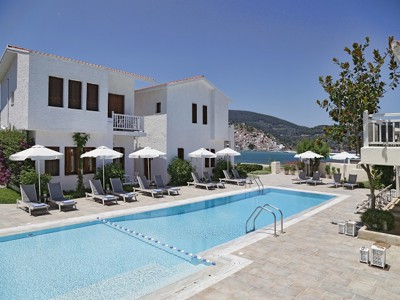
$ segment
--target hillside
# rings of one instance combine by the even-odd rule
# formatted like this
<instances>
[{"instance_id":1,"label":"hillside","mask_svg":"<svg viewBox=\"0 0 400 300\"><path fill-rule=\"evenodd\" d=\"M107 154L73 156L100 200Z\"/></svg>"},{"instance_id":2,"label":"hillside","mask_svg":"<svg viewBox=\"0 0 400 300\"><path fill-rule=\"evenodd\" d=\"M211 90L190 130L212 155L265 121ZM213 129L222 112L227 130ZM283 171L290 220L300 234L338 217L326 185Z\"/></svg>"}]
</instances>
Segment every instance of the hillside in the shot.
<instances>
[{"instance_id":1,"label":"hillside","mask_svg":"<svg viewBox=\"0 0 400 300\"><path fill-rule=\"evenodd\" d=\"M322 135L324 125L321 125L311 128L304 126L297 125L293 123L271 116L253 112L236 110L229 110L229 122L232 124L245 124L263 132L267 135L275 138L277 144L283 144L286 150L290 149L294 149L297 144L301 139L308 138L312 139Z\"/></svg>"}]
</instances>

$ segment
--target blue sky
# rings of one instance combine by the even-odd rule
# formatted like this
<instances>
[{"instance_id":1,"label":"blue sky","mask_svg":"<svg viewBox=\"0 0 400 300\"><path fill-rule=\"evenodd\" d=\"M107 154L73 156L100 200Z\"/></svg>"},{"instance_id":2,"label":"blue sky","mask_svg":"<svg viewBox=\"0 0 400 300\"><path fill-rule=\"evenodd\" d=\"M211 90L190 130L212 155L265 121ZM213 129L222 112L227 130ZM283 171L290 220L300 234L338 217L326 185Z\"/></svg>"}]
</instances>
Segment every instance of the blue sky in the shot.
<instances>
[{"instance_id":1,"label":"blue sky","mask_svg":"<svg viewBox=\"0 0 400 300\"><path fill-rule=\"evenodd\" d=\"M340 71L332 62L332 58L348 59L342 48L356 42L363 42L366 35L371 38L371 48L385 49L390 35L400 40L400 0L371 1L367 0L310 1L266 0L117 0L110 1L96 0L28 0L0 0L0 47L4 48L9 44L107 66L155 78L158 83L199 75L204 75L232 100L231 109L247 110L272 115L301 125L312 126L331 123L327 113L316 104L316 100L328 97L317 80L320 75L337 75ZM381 103L381 112L400 112L400 89L387 92Z\"/></svg>"}]
</instances>

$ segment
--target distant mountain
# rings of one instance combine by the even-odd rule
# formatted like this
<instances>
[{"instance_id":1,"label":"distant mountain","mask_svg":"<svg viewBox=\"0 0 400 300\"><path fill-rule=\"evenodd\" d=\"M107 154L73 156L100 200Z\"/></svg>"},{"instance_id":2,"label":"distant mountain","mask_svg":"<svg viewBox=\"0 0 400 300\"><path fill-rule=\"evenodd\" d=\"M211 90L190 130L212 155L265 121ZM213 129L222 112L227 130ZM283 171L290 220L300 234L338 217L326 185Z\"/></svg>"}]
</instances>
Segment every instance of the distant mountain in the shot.
<instances>
[{"instance_id":1,"label":"distant mountain","mask_svg":"<svg viewBox=\"0 0 400 300\"><path fill-rule=\"evenodd\" d=\"M237 110L229 110L229 122L232 124L246 124L264 132L270 136L273 136L276 140L278 144L282 144L285 146L286 150L295 148L297 144L301 139L308 138L312 139L317 137L323 135L323 125L316 126L311 128L294 124L285 120L268 115L253 112Z\"/></svg>"}]
</instances>

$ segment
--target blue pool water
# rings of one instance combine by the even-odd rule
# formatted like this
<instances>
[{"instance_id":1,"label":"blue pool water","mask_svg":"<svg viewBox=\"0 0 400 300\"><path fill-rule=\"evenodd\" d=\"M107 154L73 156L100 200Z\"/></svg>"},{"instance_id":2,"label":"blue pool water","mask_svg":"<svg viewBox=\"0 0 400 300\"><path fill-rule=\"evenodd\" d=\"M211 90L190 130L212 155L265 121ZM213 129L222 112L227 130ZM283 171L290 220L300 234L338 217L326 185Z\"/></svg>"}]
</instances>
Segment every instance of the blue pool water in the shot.
<instances>
[{"instance_id":1,"label":"blue pool water","mask_svg":"<svg viewBox=\"0 0 400 300\"><path fill-rule=\"evenodd\" d=\"M103 298L112 299L124 297L135 298L178 280L207 266L199 261L172 251L147 241L119 231L99 221L32 233L30 238L27 234L0 238L0 281L2 285L0 292L0 299L96 299ZM236 238L245 234L245 222L255 207L267 203L277 206L282 209L285 218L331 199L332 196L318 194L270 189L266 189L262 195L257 192L248 193L126 216L111 219L110 221L195 254ZM264 214L257 220L256 227L259 228L270 224L274 221L269 214Z\"/></svg>"}]
</instances>

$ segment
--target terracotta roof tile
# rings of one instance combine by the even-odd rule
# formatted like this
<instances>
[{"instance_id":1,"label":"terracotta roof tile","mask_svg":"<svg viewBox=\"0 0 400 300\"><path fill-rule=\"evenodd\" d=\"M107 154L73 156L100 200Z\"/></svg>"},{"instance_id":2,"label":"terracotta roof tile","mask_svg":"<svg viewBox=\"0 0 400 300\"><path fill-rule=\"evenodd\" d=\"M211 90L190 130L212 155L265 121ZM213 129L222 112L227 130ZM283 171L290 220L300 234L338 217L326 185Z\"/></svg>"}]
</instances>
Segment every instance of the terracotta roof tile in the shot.
<instances>
[{"instance_id":1,"label":"terracotta roof tile","mask_svg":"<svg viewBox=\"0 0 400 300\"><path fill-rule=\"evenodd\" d=\"M141 79L146 81L150 81L154 82L156 80L153 78L149 77L129 72L123 71L116 69L99 65L82 61L61 56L45 53L38 51L12 45L8 45L7 48L9 49L13 49L31 53L34 53L45 56L60 59L77 63L89 66L103 69L115 72L118 72L129 76L133 76Z\"/></svg>"},{"instance_id":2,"label":"terracotta roof tile","mask_svg":"<svg viewBox=\"0 0 400 300\"><path fill-rule=\"evenodd\" d=\"M143 90L155 88L160 87L166 87L172 85L173 85L190 81L192 81L206 77L203 75L197 75L199 76L195 76L182 79L178 80L176 80L164 83L151 86L138 89L135 91L143 91Z\"/></svg>"}]
</instances>

